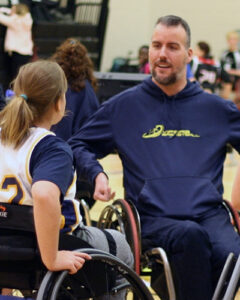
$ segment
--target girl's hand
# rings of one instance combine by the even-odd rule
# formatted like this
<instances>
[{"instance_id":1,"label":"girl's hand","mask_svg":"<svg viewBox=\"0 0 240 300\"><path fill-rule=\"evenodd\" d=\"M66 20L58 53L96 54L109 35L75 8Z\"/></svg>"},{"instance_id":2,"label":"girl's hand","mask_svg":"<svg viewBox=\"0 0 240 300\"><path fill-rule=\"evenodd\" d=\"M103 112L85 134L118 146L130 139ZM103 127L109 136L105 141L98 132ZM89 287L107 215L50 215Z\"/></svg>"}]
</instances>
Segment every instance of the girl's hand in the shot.
<instances>
[{"instance_id":1,"label":"girl's hand","mask_svg":"<svg viewBox=\"0 0 240 300\"><path fill-rule=\"evenodd\" d=\"M92 258L88 254L79 252L62 250L57 252L57 255L55 261L49 266L45 266L51 271L69 270L69 274L74 274L83 267L84 264L86 260L90 260Z\"/></svg>"}]
</instances>

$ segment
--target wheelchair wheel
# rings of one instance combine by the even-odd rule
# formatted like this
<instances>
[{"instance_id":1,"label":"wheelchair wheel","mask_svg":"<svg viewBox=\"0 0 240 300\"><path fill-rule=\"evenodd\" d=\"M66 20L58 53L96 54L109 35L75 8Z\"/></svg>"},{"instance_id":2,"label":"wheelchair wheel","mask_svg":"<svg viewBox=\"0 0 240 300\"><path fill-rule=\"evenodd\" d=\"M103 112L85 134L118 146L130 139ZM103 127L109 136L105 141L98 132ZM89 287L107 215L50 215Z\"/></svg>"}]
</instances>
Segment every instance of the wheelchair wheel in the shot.
<instances>
[{"instance_id":1,"label":"wheelchair wheel","mask_svg":"<svg viewBox=\"0 0 240 300\"><path fill-rule=\"evenodd\" d=\"M119 259L112 255L96 249L80 249L79 251L87 253L92 256L92 260L86 262L81 270L79 270L77 274L71 275L66 271L60 272L49 272L46 274L38 292L37 300L65 300L96 299L101 296L106 295L106 297L120 293L123 293L123 298L127 291L126 299L136 299L137 294L137 299L146 300L154 300L150 292L138 275Z\"/></svg>"},{"instance_id":2,"label":"wheelchair wheel","mask_svg":"<svg viewBox=\"0 0 240 300\"><path fill-rule=\"evenodd\" d=\"M110 228L118 230L124 234L130 246L134 256L134 261L135 263L134 268L136 273L140 275L140 257L141 249L140 232L139 217L137 212L133 208L133 206L131 206L131 202L126 202L128 201L121 199L113 201L112 205L107 206L103 211L100 216L97 226L102 229Z\"/></svg>"},{"instance_id":3,"label":"wheelchair wheel","mask_svg":"<svg viewBox=\"0 0 240 300\"><path fill-rule=\"evenodd\" d=\"M235 228L239 235L240 233L240 220L239 215L236 209L234 209L231 203L227 200L223 200L223 204L225 208L226 208L229 213L230 217L232 220L232 222Z\"/></svg>"},{"instance_id":4,"label":"wheelchair wheel","mask_svg":"<svg viewBox=\"0 0 240 300\"><path fill-rule=\"evenodd\" d=\"M109 229L109 228L117 230L126 235L124 224L121 213L115 205L107 205L103 210L98 221L97 226L98 228L103 229Z\"/></svg>"}]
</instances>

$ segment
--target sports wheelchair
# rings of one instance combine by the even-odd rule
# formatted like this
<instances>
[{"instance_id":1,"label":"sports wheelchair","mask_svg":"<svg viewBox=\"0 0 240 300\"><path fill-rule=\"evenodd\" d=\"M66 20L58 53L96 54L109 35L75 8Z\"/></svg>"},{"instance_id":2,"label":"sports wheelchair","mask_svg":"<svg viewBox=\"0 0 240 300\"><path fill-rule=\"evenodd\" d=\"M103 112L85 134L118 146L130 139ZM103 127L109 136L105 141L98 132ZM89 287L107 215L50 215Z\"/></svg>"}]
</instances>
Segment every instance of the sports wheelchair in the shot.
<instances>
[{"instance_id":1,"label":"sports wheelchair","mask_svg":"<svg viewBox=\"0 0 240 300\"><path fill-rule=\"evenodd\" d=\"M7 288L20 290L24 297L39 300L61 300L96 299L101 296L105 295L109 297L118 293L123 293L123 298L127 290L127 297L131 300L131 294L137 295L139 299L148 300L153 300L151 293L138 275L119 259L112 255L99 250L94 249L85 242L70 235L60 235L59 246L60 249L79 251L87 253L91 255L92 259L84 264L83 268L73 275L70 275L67 271L55 272L51 272L46 269L41 261L34 230L33 212L32 207L0 203L0 288ZM117 284L119 277L123 278L121 284Z\"/></svg>"},{"instance_id":2,"label":"sports wheelchair","mask_svg":"<svg viewBox=\"0 0 240 300\"><path fill-rule=\"evenodd\" d=\"M107 228L113 228L119 230L125 235L134 255L135 263L134 267L137 274L144 276L151 276L151 286L158 294L160 290L162 300L177 300L173 277L167 255L164 249L160 247L156 248L149 248L147 240L141 239L140 217L136 208L132 202L121 199L117 199L112 204L105 207L100 215L97 226L102 229ZM229 300L234 299L234 297L240 277L240 256L236 259L232 253L230 253L227 259L213 296L212 300ZM236 212L228 201L224 200L223 203L228 211L233 224L237 232L240 234L240 222L238 213ZM160 269L160 277L155 275L159 274L159 267Z\"/></svg>"}]
</instances>

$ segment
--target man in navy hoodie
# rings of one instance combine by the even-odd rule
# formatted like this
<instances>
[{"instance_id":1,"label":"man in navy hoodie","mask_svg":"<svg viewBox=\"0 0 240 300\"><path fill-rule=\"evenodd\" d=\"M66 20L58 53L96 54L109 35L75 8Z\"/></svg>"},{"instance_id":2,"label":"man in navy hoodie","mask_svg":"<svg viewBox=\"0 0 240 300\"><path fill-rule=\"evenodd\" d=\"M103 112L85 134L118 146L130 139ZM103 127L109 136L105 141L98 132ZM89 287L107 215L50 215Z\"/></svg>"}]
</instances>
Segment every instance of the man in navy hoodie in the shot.
<instances>
[{"instance_id":1,"label":"man in navy hoodie","mask_svg":"<svg viewBox=\"0 0 240 300\"><path fill-rule=\"evenodd\" d=\"M152 75L140 84L117 95L102 105L89 121L70 141L74 153L78 171L95 184L95 199L109 201L114 195L109 186L107 177L97 159L117 150L123 164L125 196L134 202L140 214L143 237L151 241L151 246L160 246L166 250L173 270L178 300L210 300L228 254L233 251L237 256L240 252L240 239L230 223L229 216L222 204L223 184L222 185L223 165L226 154L226 144L229 143L240 152L240 112L232 102L204 92L196 82L189 82L186 78L186 64L191 61L192 53L190 46L190 30L188 24L182 19L176 16L165 16L158 20L153 33L149 51L149 57Z\"/></svg>"}]
</instances>

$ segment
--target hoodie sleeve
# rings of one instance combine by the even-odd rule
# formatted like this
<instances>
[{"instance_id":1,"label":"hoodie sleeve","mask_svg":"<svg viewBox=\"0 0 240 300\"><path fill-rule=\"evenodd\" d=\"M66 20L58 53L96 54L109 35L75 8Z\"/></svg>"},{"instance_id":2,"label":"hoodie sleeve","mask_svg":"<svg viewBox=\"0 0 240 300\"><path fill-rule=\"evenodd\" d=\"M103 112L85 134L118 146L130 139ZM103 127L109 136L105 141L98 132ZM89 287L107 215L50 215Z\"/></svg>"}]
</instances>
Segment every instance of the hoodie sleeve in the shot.
<instances>
[{"instance_id":1,"label":"hoodie sleeve","mask_svg":"<svg viewBox=\"0 0 240 300\"><path fill-rule=\"evenodd\" d=\"M78 174L78 176L82 176L94 184L95 177L101 172L103 172L102 166L98 163L97 159L100 159L104 157L108 154L114 152L114 140L111 127L110 120L110 114L108 111L106 103L104 103L99 109L79 131L68 141L73 151L76 166Z\"/></svg>"},{"instance_id":2,"label":"hoodie sleeve","mask_svg":"<svg viewBox=\"0 0 240 300\"><path fill-rule=\"evenodd\" d=\"M240 112L239 110L233 102L229 101L228 100L227 107L228 105L229 121L229 128L230 132L229 137L229 142L239 153L240 151Z\"/></svg>"}]
</instances>

